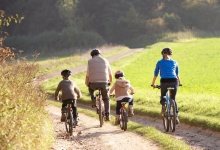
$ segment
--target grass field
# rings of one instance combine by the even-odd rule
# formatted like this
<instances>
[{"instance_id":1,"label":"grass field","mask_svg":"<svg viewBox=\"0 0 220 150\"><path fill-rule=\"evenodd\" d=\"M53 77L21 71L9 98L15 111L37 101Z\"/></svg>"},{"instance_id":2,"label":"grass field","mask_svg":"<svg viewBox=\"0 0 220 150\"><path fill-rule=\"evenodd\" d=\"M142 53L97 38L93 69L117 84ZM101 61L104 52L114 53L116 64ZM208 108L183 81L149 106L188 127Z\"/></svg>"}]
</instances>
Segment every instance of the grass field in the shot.
<instances>
[{"instance_id":1,"label":"grass field","mask_svg":"<svg viewBox=\"0 0 220 150\"><path fill-rule=\"evenodd\" d=\"M129 79L135 89L135 93L134 97L135 101L135 113L137 113L155 117L160 117L161 106L159 102L160 91L152 88L150 85L152 81L154 69L157 61L161 58L161 49L165 47L169 47L173 50L173 54L172 58L176 60L179 64L181 81L183 86L179 88L177 96L176 96L179 108L179 112L180 121L190 124L214 130L220 131L220 124L219 120L220 116L220 112L219 108L220 104L220 91L219 93L220 85L220 70L218 66L219 62L218 56L220 55L219 47L220 39L218 38L207 38L201 39L197 38L197 39L184 40L172 42L161 42L147 47L142 51L129 56L111 64L113 73L119 69L123 70L127 79ZM90 103L87 87L84 84L85 73L81 73L72 77L82 91L83 95L82 101L86 103ZM56 78L43 83L42 88L50 93L54 93L56 86L61 79L62 78ZM112 100L112 108L115 108L115 104ZM157 80L157 84L159 84L159 77Z\"/></svg>"}]
</instances>

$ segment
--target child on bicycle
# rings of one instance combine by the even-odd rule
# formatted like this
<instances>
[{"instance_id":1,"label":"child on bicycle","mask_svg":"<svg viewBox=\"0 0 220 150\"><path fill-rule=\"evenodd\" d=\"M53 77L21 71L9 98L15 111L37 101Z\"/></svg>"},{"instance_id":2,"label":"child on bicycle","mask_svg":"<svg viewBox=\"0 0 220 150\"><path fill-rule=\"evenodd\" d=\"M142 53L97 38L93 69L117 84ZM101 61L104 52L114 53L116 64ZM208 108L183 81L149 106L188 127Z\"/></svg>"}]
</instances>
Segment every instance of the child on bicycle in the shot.
<instances>
[{"instance_id":1,"label":"child on bicycle","mask_svg":"<svg viewBox=\"0 0 220 150\"><path fill-rule=\"evenodd\" d=\"M55 100L59 101L59 91L63 92L62 93L62 106L61 111L62 115L61 118L61 122L64 122L66 117L66 106L69 100L70 102L71 100L73 111L73 118L77 121L78 117L77 108L76 102L79 97L80 99L82 95L80 90L77 86L73 81L69 79L70 74L71 76L71 71L66 69L61 72L61 73L63 80L59 82L59 83L55 92Z\"/></svg>"},{"instance_id":2,"label":"child on bicycle","mask_svg":"<svg viewBox=\"0 0 220 150\"><path fill-rule=\"evenodd\" d=\"M126 80L125 77L124 72L120 70L118 70L117 72L116 70L115 77L116 81L110 90L110 96L115 90L115 95L117 103L116 106L116 116L115 125L119 124L120 118L120 114L121 102L127 102L129 103L128 110L128 116L131 117L134 115L133 108L133 104L134 100L132 96L134 93L134 88L131 86L130 81ZM129 92L130 90L130 94Z\"/></svg>"}]
</instances>

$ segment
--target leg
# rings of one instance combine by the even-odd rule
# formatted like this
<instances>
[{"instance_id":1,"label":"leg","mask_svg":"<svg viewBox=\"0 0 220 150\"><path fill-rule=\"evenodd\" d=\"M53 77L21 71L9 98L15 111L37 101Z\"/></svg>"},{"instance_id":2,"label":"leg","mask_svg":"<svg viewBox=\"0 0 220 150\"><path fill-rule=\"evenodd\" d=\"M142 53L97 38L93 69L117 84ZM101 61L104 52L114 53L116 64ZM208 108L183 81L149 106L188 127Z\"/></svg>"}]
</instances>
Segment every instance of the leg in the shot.
<instances>
[{"instance_id":1,"label":"leg","mask_svg":"<svg viewBox=\"0 0 220 150\"><path fill-rule=\"evenodd\" d=\"M121 101L117 101L116 104L116 112L115 121L115 125L118 125L120 122L120 111L121 105Z\"/></svg>"},{"instance_id":2,"label":"leg","mask_svg":"<svg viewBox=\"0 0 220 150\"><path fill-rule=\"evenodd\" d=\"M110 105L109 90L108 83L100 83L102 96L103 102L104 100L105 112L106 120L110 120Z\"/></svg>"},{"instance_id":3,"label":"leg","mask_svg":"<svg viewBox=\"0 0 220 150\"><path fill-rule=\"evenodd\" d=\"M166 94L168 90L167 91L168 84L166 83L161 83L161 94L160 103L162 106L162 108L161 112L162 116L165 114L166 110Z\"/></svg>"},{"instance_id":4,"label":"leg","mask_svg":"<svg viewBox=\"0 0 220 150\"><path fill-rule=\"evenodd\" d=\"M88 89L91 97L92 105L92 107L95 107L96 105L96 98L94 94L95 94L95 91L93 87L93 83L91 83L90 82L89 87Z\"/></svg>"},{"instance_id":5,"label":"leg","mask_svg":"<svg viewBox=\"0 0 220 150\"><path fill-rule=\"evenodd\" d=\"M166 98L167 86L168 88L167 83L161 83L161 95L160 102L162 106L163 104L163 107L166 103Z\"/></svg>"},{"instance_id":6,"label":"leg","mask_svg":"<svg viewBox=\"0 0 220 150\"><path fill-rule=\"evenodd\" d=\"M130 98L128 102L129 102L128 111L128 117L130 117L134 116L133 107L133 102L134 102L133 98Z\"/></svg>"},{"instance_id":7,"label":"leg","mask_svg":"<svg viewBox=\"0 0 220 150\"><path fill-rule=\"evenodd\" d=\"M66 106L67 104L66 103L62 101L61 115L61 122L65 122L66 116Z\"/></svg>"},{"instance_id":8,"label":"leg","mask_svg":"<svg viewBox=\"0 0 220 150\"><path fill-rule=\"evenodd\" d=\"M77 110L76 100L73 100L72 106L73 110L73 118L76 119L77 119L77 113L78 115Z\"/></svg>"},{"instance_id":9,"label":"leg","mask_svg":"<svg viewBox=\"0 0 220 150\"><path fill-rule=\"evenodd\" d=\"M178 88L178 83L177 82L173 82L169 84L171 85L169 86L174 87L174 90L171 91L172 94L171 99L173 99L175 101L176 109L177 117L178 115L178 106L176 100L176 95Z\"/></svg>"}]
</instances>

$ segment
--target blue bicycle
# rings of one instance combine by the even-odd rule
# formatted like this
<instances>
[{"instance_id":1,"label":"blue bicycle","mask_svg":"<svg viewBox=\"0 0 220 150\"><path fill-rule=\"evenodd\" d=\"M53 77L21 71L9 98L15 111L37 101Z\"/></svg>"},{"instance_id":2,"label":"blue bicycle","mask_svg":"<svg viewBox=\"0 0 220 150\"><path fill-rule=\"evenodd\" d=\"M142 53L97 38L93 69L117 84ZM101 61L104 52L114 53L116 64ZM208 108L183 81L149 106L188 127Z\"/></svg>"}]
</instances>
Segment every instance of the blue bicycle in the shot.
<instances>
[{"instance_id":1,"label":"blue bicycle","mask_svg":"<svg viewBox=\"0 0 220 150\"><path fill-rule=\"evenodd\" d=\"M173 132L175 131L176 125L176 107L175 102L171 97L172 92L171 92L174 88L172 87L168 87L167 90L168 90L166 94L166 101L165 110L166 111L162 112L163 125L166 132L170 131L169 130L169 129ZM156 85L156 88L160 89L160 85Z\"/></svg>"}]
</instances>

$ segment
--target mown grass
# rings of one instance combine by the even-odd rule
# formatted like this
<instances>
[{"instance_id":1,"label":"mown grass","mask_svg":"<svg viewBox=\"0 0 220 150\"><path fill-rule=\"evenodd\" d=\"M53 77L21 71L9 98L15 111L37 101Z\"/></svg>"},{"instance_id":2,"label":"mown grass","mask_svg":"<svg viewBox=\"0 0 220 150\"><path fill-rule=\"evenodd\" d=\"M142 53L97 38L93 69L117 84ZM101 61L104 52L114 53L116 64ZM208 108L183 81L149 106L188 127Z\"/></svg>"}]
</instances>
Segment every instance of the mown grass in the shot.
<instances>
[{"instance_id":1,"label":"mown grass","mask_svg":"<svg viewBox=\"0 0 220 150\"><path fill-rule=\"evenodd\" d=\"M129 120L127 132L128 131L137 133L141 135L148 140L153 141L159 144L160 149L167 150L185 150L189 150L191 149L187 144L182 141L176 139L172 137L167 134L161 132L152 127L144 126L140 124L130 121ZM84 109L78 108L79 116L81 112L82 113L88 116L99 119L95 111L88 110ZM53 101L48 100L47 103L50 104L57 106L57 107L61 108L61 103ZM114 116L111 116L111 124L114 124ZM119 125L118 128L120 128Z\"/></svg>"},{"instance_id":2,"label":"mown grass","mask_svg":"<svg viewBox=\"0 0 220 150\"><path fill-rule=\"evenodd\" d=\"M161 58L160 52L163 47L171 47L173 50L173 59L178 61L180 69L180 75L183 86L179 88L177 98L179 109L179 115L181 122L187 123L193 125L211 129L216 131L220 131L220 124L219 120L220 114L218 107L220 104L219 100L220 96L219 89L220 85L219 78L220 71L218 68L219 59L218 61L219 52L218 47L220 40L219 38L208 38L202 39L196 38L198 39L193 39L170 42L161 42L147 47L142 51L115 62L111 64L113 72L121 68L125 73L126 78L130 80L135 89L135 113L137 113L154 117L161 117L160 114L161 106L159 103L160 90L152 89L150 85L153 77L153 73L156 62ZM72 77L84 94L82 101L85 103L90 103L87 87L84 84L85 73L81 73ZM55 88L55 84L48 89L52 89L51 94ZM115 105L113 101L111 107L114 109ZM52 81L57 83L59 79ZM157 84L159 84L159 77L157 80Z\"/></svg>"},{"instance_id":3,"label":"mown grass","mask_svg":"<svg viewBox=\"0 0 220 150\"><path fill-rule=\"evenodd\" d=\"M82 54L76 55L62 56L52 57L52 59L49 55L47 59L43 58L45 59L40 58L38 62L38 58L37 60L37 64L38 63L40 67L40 72L39 70L38 75L47 74L47 73L51 73L58 70L64 70L62 69L68 68L70 69L76 67L76 66L85 65L90 57L91 59L90 52L92 50L87 50L87 52ZM128 50L128 47L122 46L108 46L106 45L98 48L101 50L101 55L106 58L107 58L122 52L123 51ZM65 65L65 68L64 67Z\"/></svg>"},{"instance_id":4,"label":"mown grass","mask_svg":"<svg viewBox=\"0 0 220 150\"><path fill-rule=\"evenodd\" d=\"M220 114L218 107L220 104L219 98L220 100L219 86L220 88L219 76L220 70L218 69L219 59L218 60L219 53L218 46L220 39L218 38L193 38L195 39L182 40L171 42L161 42L147 47L142 51L134 54L115 62L111 63L113 72L119 69L123 70L127 79L129 79L135 90L134 98L135 100L134 108L136 113L153 117L161 118L160 112L161 110L161 106L159 102L160 91L156 89L152 89L151 84L155 65L158 60L161 59L161 49L165 47L169 47L173 49L173 54L172 58L178 61L180 69L180 75L183 86L179 88L177 98L179 109L179 117L181 122L211 130L220 131L220 124L219 120ZM85 76L85 72L70 77L76 82L83 94L83 98L78 101L89 105L91 103L87 88L84 83ZM44 83L41 88L51 94L53 94L57 84L61 80L60 76ZM162 144L170 140L172 141L172 138L164 136L160 136ZM137 131L139 133L144 134L148 127L144 127ZM115 110L115 102L111 100L111 108ZM139 126L139 124L128 127L135 131L135 126ZM155 139L157 142L159 135L155 132ZM159 77L157 80L157 84L159 84ZM151 138L150 134L146 137Z\"/></svg>"}]
</instances>

